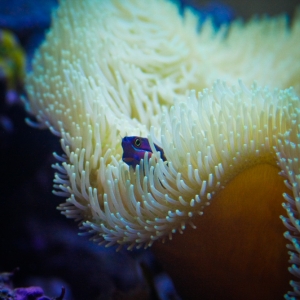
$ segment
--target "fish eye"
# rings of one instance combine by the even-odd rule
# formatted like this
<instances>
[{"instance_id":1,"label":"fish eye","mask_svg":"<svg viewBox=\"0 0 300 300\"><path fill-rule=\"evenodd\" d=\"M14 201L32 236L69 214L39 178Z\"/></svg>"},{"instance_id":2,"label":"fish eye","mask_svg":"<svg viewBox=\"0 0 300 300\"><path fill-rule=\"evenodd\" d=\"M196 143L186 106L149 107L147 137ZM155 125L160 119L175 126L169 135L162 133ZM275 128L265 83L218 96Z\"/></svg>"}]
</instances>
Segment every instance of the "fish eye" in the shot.
<instances>
[{"instance_id":1,"label":"fish eye","mask_svg":"<svg viewBox=\"0 0 300 300\"><path fill-rule=\"evenodd\" d=\"M140 147L141 145L141 140L138 138L136 138L134 142L134 144L136 147Z\"/></svg>"}]
</instances>

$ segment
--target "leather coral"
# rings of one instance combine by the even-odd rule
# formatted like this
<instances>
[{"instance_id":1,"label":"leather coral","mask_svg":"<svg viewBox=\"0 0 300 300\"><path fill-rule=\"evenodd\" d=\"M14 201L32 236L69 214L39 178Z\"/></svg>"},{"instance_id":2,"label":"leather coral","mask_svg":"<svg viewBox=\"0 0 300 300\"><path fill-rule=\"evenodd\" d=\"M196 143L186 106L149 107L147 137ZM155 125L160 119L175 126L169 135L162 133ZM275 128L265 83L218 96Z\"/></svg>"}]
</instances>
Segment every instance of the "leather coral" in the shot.
<instances>
[{"instance_id":1,"label":"leather coral","mask_svg":"<svg viewBox=\"0 0 300 300\"><path fill-rule=\"evenodd\" d=\"M188 9L181 17L175 4L165 0L95 1L66 0L62 2L54 17L51 29L35 56L32 71L27 76L27 89L29 98L26 108L37 120L35 126L49 129L60 138L64 155L56 156L58 160L54 182L55 193L67 199L58 207L66 217L80 221L80 228L93 235L93 240L105 245L126 244L128 248L151 246L154 241L171 237L173 233L184 230L187 224L193 226L193 221L232 178L249 167L264 162L279 165L291 191L290 195L285 194L287 217L282 220L291 233L286 235L291 244L293 263L298 264L299 244L298 204L299 192L299 100L300 84L299 51L300 17L296 17L289 30L284 17L265 20L255 20L243 25L234 22L228 29L215 33L209 21L197 32L197 16ZM121 136L136 135L148 137L154 153L149 160L146 155L134 171L122 161ZM160 160L160 154L155 150L154 143L164 150L166 161ZM298 269L295 265L291 270L298 276ZM294 293L299 294L297 286Z\"/></svg>"}]
</instances>

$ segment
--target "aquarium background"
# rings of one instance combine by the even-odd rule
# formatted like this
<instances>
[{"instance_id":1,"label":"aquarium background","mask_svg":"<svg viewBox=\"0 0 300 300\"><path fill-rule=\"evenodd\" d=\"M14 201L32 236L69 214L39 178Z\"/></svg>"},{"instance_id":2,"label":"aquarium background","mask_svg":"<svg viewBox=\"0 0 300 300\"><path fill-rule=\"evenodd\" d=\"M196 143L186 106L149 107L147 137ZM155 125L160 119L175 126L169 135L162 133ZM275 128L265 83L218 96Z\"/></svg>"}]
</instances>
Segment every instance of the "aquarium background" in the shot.
<instances>
[{"instance_id":1,"label":"aquarium background","mask_svg":"<svg viewBox=\"0 0 300 300\"><path fill-rule=\"evenodd\" d=\"M26 97L24 86L24 74L30 71L31 61L35 50L43 40L51 22L51 12L59 4L54 0L0 0L0 202L0 299L63 299L67 300L126 299L180 299L170 278L149 250L129 251L123 249L118 253L114 247L106 248L92 243L85 237L78 236L78 227L73 221L65 218L55 209L62 200L52 194L54 171L50 166L56 162L52 152L62 153L58 138L46 130L38 130L27 125L25 121L26 116L21 97ZM237 1L231 0L215 2L190 0L181 0L178 9L182 12L186 6L192 6L202 19L199 24L207 17L212 17L216 31L223 23L228 23L237 18L249 19L254 14L276 15L285 12L291 16L294 12L298 1ZM62 287L67 291L63 296ZM15 289L22 286L23 290ZM31 288L37 286L43 289Z\"/></svg>"}]
</instances>

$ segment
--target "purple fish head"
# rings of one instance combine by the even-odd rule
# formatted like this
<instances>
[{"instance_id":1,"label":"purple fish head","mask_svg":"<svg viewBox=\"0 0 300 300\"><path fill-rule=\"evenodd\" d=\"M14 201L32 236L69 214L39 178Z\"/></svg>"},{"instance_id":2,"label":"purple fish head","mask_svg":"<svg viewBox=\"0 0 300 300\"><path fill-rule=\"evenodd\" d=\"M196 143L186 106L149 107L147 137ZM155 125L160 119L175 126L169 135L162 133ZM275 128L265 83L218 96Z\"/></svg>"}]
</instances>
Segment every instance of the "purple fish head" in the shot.
<instances>
[{"instance_id":1,"label":"purple fish head","mask_svg":"<svg viewBox=\"0 0 300 300\"><path fill-rule=\"evenodd\" d=\"M125 163L135 168L137 164L139 164L141 159L143 159L146 152L148 152L148 157L149 159L152 155L152 150L149 143L148 139L146 138L135 136L127 136L122 139L123 154L122 158ZM164 161L166 160L163 149L158 146L154 143L156 150L161 152L161 157Z\"/></svg>"},{"instance_id":2,"label":"purple fish head","mask_svg":"<svg viewBox=\"0 0 300 300\"><path fill-rule=\"evenodd\" d=\"M144 138L136 136L127 136L122 139L122 142L123 154L122 158L125 163L131 166L136 167L136 165L140 163L140 160L144 158L145 152L148 152L149 158L152 154L152 152L147 138Z\"/></svg>"}]
</instances>

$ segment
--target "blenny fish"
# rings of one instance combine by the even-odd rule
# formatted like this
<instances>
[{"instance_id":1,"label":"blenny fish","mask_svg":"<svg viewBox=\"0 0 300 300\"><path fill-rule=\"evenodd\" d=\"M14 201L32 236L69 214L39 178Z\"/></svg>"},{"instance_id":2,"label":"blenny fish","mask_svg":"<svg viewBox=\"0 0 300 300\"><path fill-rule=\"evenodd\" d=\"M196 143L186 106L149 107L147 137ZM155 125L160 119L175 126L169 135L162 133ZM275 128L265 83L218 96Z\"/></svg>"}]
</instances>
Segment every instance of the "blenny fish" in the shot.
<instances>
[{"instance_id":1,"label":"blenny fish","mask_svg":"<svg viewBox=\"0 0 300 300\"><path fill-rule=\"evenodd\" d=\"M148 158L152 157L152 152L148 139L146 138L135 136L127 136L123 138L122 137L122 142L123 154L122 159L125 163L134 168L136 167L136 165L140 163L140 160L144 158L145 152L148 152ZM161 158L164 161L166 161L166 157L165 157L163 149L155 144L154 145L156 150L160 152Z\"/></svg>"}]
</instances>

